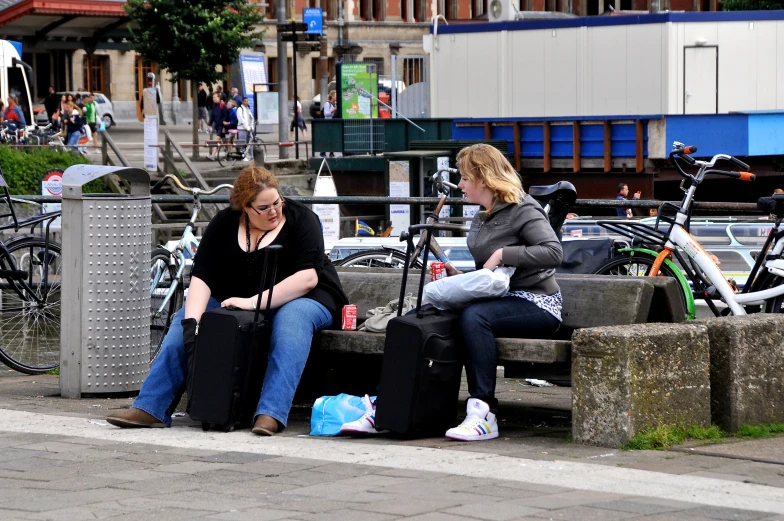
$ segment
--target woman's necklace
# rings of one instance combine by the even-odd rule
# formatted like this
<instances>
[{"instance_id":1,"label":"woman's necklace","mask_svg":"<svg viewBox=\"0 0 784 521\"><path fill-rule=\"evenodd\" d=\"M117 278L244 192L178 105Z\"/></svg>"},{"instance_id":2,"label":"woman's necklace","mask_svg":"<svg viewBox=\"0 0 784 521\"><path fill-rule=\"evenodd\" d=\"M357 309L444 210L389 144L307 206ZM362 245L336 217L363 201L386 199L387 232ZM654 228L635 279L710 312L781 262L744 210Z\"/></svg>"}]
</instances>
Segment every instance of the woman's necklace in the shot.
<instances>
[{"instance_id":1,"label":"woman's necklace","mask_svg":"<svg viewBox=\"0 0 784 521\"><path fill-rule=\"evenodd\" d=\"M250 224L249 217L247 213L245 213L246 240L247 250L249 254L254 251L258 250L259 246L262 241L272 230L268 230L263 233L259 238L253 250L251 250L250 229Z\"/></svg>"}]
</instances>

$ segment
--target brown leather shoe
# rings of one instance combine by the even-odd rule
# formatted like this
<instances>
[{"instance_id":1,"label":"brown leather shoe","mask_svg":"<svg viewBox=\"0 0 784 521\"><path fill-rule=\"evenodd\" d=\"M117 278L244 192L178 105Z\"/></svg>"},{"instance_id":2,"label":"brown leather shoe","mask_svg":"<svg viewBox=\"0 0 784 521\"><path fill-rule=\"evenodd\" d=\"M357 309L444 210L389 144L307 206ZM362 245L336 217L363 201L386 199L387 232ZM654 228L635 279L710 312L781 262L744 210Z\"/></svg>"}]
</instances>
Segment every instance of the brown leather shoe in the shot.
<instances>
[{"instance_id":1,"label":"brown leather shoe","mask_svg":"<svg viewBox=\"0 0 784 521\"><path fill-rule=\"evenodd\" d=\"M107 417L106 421L111 424L123 428L165 428L166 425L153 416L142 410L132 407L125 411L115 413Z\"/></svg>"},{"instance_id":2,"label":"brown leather shoe","mask_svg":"<svg viewBox=\"0 0 784 521\"><path fill-rule=\"evenodd\" d=\"M279 428L277 420L267 415L259 415L256 420L252 429L253 434L267 436L271 436L278 432Z\"/></svg>"}]
</instances>

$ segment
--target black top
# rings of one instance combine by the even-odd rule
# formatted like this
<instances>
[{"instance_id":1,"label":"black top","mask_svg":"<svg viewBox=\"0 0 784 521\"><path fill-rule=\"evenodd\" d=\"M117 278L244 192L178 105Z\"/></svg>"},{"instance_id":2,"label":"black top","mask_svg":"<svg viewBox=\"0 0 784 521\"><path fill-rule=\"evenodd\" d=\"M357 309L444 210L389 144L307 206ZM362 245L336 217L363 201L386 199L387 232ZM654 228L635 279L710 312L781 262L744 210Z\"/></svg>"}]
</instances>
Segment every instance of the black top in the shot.
<instances>
[{"instance_id":1,"label":"black top","mask_svg":"<svg viewBox=\"0 0 784 521\"><path fill-rule=\"evenodd\" d=\"M219 212L210 222L203 236L194 259L192 275L204 281L211 290L211 296L220 301L233 297L247 298L259 293L265 247L250 253L243 251L238 241L239 226L242 212L228 208ZM287 199L284 210L286 221L272 244L284 246L279 251L275 284L302 270L315 269L318 277L318 285L303 297L315 300L325 306L335 317L339 316L347 300L334 267L325 254L321 225L318 216L301 203ZM263 288L270 288L271 266ZM262 301L262 310L267 303Z\"/></svg>"},{"instance_id":2,"label":"black top","mask_svg":"<svg viewBox=\"0 0 784 521\"><path fill-rule=\"evenodd\" d=\"M200 107L207 107L207 92L204 90L200 90L197 94L197 106Z\"/></svg>"}]
</instances>

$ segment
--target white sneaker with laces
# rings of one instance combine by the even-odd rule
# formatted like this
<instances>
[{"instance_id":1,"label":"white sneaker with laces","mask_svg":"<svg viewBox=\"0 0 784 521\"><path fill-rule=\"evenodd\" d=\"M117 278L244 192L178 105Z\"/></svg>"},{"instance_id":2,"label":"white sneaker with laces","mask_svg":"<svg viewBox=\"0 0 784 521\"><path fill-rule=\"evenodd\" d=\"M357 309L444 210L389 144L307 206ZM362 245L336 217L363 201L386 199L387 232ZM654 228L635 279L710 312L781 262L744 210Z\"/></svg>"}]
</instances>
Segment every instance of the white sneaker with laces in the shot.
<instances>
[{"instance_id":1,"label":"white sneaker with laces","mask_svg":"<svg viewBox=\"0 0 784 521\"><path fill-rule=\"evenodd\" d=\"M387 433L388 431L384 430L380 431L376 430L375 421L375 414L376 410L375 403L371 401L369 395L366 395L361 399L366 408L365 414L359 419L355 421L346 423L340 428L340 435L367 436Z\"/></svg>"},{"instance_id":2,"label":"white sneaker with laces","mask_svg":"<svg viewBox=\"0 0 784 521\"><path fill-rule=\"evenodd\" d=\"M497 438L499 434L496 417L493 413L489 412L489 406L486 402L474 398L470 398L467 403L467 416L460 425L448 430L445 435L448 438L460 441L477 441Z\"/></svg>"}]
</instances>

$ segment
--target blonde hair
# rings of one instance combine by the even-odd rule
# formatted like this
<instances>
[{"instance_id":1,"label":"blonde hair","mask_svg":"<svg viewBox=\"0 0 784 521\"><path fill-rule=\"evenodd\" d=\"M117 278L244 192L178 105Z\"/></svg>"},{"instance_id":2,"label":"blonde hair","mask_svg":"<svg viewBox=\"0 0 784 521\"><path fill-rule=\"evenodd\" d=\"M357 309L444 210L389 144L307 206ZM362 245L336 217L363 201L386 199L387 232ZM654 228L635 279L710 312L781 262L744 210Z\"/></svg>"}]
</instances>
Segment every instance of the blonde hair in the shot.
<instances>
[{"instance_id":1,"label":"blonde hair","mask_svg":"<svg viewBox=\"0 0 784 521\"><path fill-rule=\"evenodd\" d=\"M462 149L458 154L457 158L458 168L461 174L470 181L474 183L481 181L494 193L493 205L487 209L488 214L492 212L493 206L497 200L509 203L520 204L525 195L520 178L507 159L500 151L491 145L480 143Z\"/></svg>"}]
</instances>

